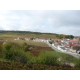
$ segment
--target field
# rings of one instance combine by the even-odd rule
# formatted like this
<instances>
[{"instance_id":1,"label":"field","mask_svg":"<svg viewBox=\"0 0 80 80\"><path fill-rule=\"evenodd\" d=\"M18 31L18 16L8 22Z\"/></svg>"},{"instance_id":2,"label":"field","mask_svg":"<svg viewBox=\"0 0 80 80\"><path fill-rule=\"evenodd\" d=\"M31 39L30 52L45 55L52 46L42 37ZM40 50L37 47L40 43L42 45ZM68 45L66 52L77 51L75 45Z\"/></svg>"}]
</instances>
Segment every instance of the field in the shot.
<instances>
[{"instance_id":1,"label":"field","mask_svg":"<svg viewBox=\"0 0 80 80\"><path fill-rule=\"evenodd\" d=\"M19 43L20 44L27 43L28 45L32 45L44 47L48 47L48 45L44 43L40 42L29 41L25 41L21 40L15 41L12 40L12 42Z\"/></svg>"},{"instance_id":2,"label":"field","mask_svg":"<svg viewBox=\"0 0 80 80\"><path fill-rule=\"evenodd\" d=\"M11 70L46 70L44 69L49 70L49 69L54 70L71 70L80 69L80 60L73 57L67 54L62 53L58 52L55 51L50 48L47 44L40 42L35 42L31 40L27 41L23 40L13 40L18 37L23 38L27 37L28 38L36 37L39 38L43 38L47 39L48 38L52 38L53 40L54 36L49 34L50 35L40 34L24 34L26 35L22 34L18 34L14 33L15 34L9 33L5 33L7 34L0 34L0 69L3 70L7 69L8 71L8 69ZM5 42L5 44L1 43L4 42Z\"/></svg>"},{"instance_id":3,"label":"field","mask_svg":"<svg viewBox=\"0 0 80 80\"><path fill-rule=\"evenodd\" d=\"M56 38L56 36L51 34L31 34L33 33L29 34L24 34L12 33L8 33L4 34L0 33L0 37L3 38L7 38L5 39L12 38L21 37L25 38L23 37L32 38L32 37L39 38L43 38L47 39L52 38L52 39Z\"/></svg>"}]
</instances>

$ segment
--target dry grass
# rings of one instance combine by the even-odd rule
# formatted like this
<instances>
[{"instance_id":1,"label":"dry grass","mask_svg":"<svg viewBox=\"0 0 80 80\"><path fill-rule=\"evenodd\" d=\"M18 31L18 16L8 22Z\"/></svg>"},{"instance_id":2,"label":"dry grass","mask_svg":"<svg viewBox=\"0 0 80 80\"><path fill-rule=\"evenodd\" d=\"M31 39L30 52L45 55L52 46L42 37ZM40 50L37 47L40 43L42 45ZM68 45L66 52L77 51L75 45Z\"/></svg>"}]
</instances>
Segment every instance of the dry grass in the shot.
<instances>
[{"instance_id":1,"label":"dry grass","mask_svg":"<svg viewBox=\"0 0 80 80\"><path fill-rule=\"evenodd\" d=\"M36 42L29 40L31 41L19 40L12 40L9 42L15 42L20 44L27 43L29 45L39 46L43 47L47 47L49 46L45 43L40 42Z\"/></svg>"}]
</instances>

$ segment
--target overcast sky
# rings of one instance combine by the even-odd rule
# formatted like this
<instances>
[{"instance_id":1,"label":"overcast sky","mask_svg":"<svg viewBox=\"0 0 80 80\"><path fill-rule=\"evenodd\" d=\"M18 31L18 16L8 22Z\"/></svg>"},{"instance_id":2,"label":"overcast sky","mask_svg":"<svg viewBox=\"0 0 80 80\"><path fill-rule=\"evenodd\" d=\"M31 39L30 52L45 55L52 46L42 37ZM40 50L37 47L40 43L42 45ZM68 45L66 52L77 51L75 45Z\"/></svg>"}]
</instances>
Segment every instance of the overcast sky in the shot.
<instances>
[{"instance_id":1,"label":"overcast sky","mask_svg":"<svg viewBox=\"0 0 80 80\"><path fill-rule=\"evenodd\" d=\"M18 11L20 10L13 11L15 10L12 10L8 11L0 11L0 30L16 30L33 31L37 32L36 31L40 32L44 32L57 33L64 34L79 35L80 37L80 11L75 10L71 11L72 10L67 11L63 10L63 11L58 10L60 11L49 10L45 11L46 10L42 11L34 10L30 11L26 10L22 10Z\"/></svg>"}]
</instances>

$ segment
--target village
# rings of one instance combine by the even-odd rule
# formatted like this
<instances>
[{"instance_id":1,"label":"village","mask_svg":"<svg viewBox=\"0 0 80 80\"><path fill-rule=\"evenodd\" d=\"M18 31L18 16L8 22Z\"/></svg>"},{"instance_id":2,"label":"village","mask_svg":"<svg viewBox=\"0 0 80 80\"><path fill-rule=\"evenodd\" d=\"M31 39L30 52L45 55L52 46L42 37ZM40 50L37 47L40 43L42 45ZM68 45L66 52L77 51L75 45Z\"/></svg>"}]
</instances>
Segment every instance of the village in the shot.
<instances>
[{"instance_id":1,"label":"village","mask_svg":"<svg viewBox=\"0 0 80 80\"><path fill-rule=\"evenodd\" d=\"M63 52L69 52L76 53L80 54L80 42L79 38L75 39L76 38L72 39L68 39L58 40L52 42L52 46L53 46L59 50ZM50 42L51 42L51 41L50 40Z\"/></svg>"}]
</instances>

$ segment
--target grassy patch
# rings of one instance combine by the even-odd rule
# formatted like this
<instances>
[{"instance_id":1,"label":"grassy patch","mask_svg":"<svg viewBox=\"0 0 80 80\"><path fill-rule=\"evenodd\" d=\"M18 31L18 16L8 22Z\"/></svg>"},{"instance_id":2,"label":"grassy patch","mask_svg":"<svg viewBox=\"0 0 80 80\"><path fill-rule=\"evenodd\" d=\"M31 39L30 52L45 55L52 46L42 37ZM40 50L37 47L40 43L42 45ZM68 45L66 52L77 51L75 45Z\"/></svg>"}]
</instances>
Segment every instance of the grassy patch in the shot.
<instances>
[{"instance_id":1,"label":"grassy patch","mask_svg":"<svg viewBox=\"0 0 80 80\"><path fill-rule=\"evenodd\" d=\"M29 40L31 41L19 40L12 40L8 42L14 42L22 45L23 43L27 43L29 45L39 46L43 47L47 47L49 46L45 43L40 42L36 42Z\"/></svg>"}]
</instances>

